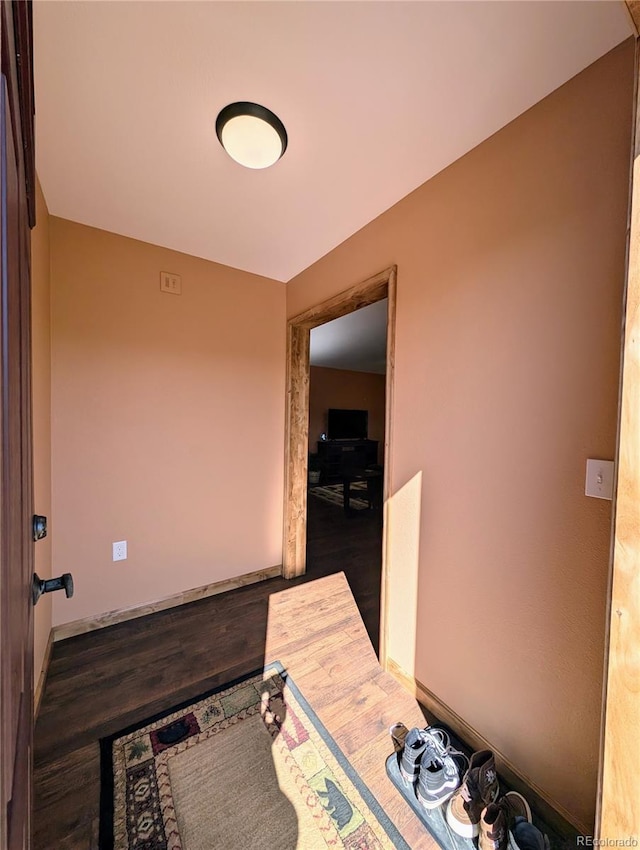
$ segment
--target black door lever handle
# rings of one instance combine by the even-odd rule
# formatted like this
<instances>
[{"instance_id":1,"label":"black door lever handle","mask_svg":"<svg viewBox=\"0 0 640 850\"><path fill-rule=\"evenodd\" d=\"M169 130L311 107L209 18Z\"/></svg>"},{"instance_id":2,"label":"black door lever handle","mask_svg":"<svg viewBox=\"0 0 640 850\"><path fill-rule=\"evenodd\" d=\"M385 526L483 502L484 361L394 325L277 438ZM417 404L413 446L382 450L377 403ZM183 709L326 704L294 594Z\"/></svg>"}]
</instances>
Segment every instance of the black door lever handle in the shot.
<instances>
[{"instance_id":1,"label":"black door lever handle","mask_svg":"<svg viewBox=\"0 0 640 850\"><path fill-rule=\"evenodd\" d=\"M33 604L35 605L42 594L64 589L67 598L72 598L74 591L73 579L71 573L66 573L59 577L45 580L42 579L34 572L32 587Z\"/></svg>"}]
</instances>

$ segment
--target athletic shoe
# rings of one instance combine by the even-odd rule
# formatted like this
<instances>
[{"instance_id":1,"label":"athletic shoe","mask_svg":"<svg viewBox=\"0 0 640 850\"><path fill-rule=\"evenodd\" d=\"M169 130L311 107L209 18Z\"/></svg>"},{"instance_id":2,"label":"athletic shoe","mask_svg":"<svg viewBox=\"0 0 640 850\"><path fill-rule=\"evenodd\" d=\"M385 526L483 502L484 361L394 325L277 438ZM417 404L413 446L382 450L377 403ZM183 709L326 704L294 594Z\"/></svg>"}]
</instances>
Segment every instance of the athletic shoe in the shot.
<instances>
[{"instance_id":1,"label":"athletic shoe","mask_svg":"<svg viewBox=\"0 0 640 850\"><path fill-rule=\"evenodd\" d=\"M550 842L548 836L544 834L524 817L516 816L510 830L510 847L514 850L550 850Z\"/></svg>"},{"instance_id":2,"label":"athletic shoe","mask_svg":"<svg viewBox=\"0 0 640 850\"><path fill-rule=\"evenodd\" d=\"M499 794L499 787L493 752L484 750L473 754L467 771L460 787L449 801L446 814L448 824L455 833L465 838L475 838L478 834L480 821L483 809L491 803L495 802Z\"/></svg>"},{"instance_id":3,"label":"athletic shoe","mask_svg":"<svg viewBox=\"0 0 640 850\"><path fill-rule=\"evenodd\" d=\"M423 729L413 728L404 736L404 745L400 761L400 772L406 784L414 785L418 780L421 761L427 749L433 758L440 749L445 750L449 745L449 737L445 731L437 728L427 727ZM390 731L395 744L403 736L402 724L396 724Z\"/></svg>"},{"instance_id":4,"label":"athletic shoe","mask_svg":"<svg viewBox=\"0 0 640 850\"><path fill-rule=\"evenodd\" d=\"M404 740L404 745L400 761L400 773L405 782L412 785L417 781L420 769L420 762L427 745L422 729L412 728L407 734Z\"/></svg>"},{"instance_id":5,"label":"athletic shoe","mask_svg":"<svg viewBox=\"0 0 640 850\"><path fill-rule=\"evenodd\" d=\"M517 817L522 821L526 822L531 820L531 813L529 805L525 798L517 792L509 792L497 801L499 802L489 804L482 812L479 827L479 850L508 850L510 838L510 829Z\"/></svg>"},{"instance_id":6,"label":"athletic shoe","mask_svg":"<svg viewBox=\"0 0 640 850\"><path fill-rule=\"evenodd\" d=\"M460 785L461 778L465 773L469 765L469 761L463 753L454 749L449 745L444 746L436 744L432 749L428 749L422 757L416 792L417 798L421 805L427 809L434 809L446 802Z\"/></svg>"}]
</instances>

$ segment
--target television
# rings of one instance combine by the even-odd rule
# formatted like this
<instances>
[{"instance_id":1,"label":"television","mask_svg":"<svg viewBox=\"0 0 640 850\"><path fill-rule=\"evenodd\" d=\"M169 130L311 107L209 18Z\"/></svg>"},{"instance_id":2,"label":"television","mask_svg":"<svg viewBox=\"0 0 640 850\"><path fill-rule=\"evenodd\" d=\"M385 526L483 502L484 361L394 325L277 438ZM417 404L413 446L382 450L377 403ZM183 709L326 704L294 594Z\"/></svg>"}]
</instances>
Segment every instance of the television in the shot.
<instances>
[{"instance_id":1,"label":"television","mask_svg":"<svg viewBox=\"0 0 640 850\"><path fill-rule=\"evenodd\" d=\"M332 440L349 439L353 440L362 439L367 439L368 435L368 411L364 410L328 409L328 439Z\"/></svg>"}]
</instances>

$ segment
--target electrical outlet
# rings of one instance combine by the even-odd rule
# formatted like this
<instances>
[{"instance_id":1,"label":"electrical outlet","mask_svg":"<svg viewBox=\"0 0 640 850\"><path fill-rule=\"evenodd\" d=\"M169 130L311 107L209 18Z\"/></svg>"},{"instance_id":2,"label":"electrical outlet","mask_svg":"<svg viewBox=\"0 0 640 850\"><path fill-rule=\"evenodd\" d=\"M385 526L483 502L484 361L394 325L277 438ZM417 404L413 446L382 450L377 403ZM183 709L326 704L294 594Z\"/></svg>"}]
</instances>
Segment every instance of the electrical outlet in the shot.
<instances>
[{"instance_id":1,"label":"electrical outlet","mask_svg":"<svg viewBox=\"0 0 640 850\"><path fill-rule=\"evenodd\" d=\"M179 275L166 272L160 272L160 290L171 294L181 295L181 278Z\"/></svg>"},{"instance_id":2,"label":"electrical outlet","mask_svg":"<svg viewBox=\"0 0 640 850\"><path fill-rule=\"evenodd\" d=\"M123 541L115 542L112 544L113 550L113 561L119 561L127 559L127 540Z\"/></svg>"}]
</instances>

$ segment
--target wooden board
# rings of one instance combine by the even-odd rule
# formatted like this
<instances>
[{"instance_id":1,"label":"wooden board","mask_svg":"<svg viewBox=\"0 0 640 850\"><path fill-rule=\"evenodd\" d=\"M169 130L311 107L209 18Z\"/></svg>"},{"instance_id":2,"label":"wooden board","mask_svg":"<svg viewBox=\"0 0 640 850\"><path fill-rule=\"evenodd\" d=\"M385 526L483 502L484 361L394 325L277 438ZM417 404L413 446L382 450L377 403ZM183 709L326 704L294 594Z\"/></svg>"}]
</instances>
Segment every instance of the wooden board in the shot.
<instances>
[{"instance_id":1,"label":"wooden board","mask_svg":"<svg viewBox=\"0 0 640 850\"><path fill-rule=\"evenodd\" d=\"M338 745L410 846L416 850L438 847L387 777L384 761L393 750L388 729L399 720L409 727L426 725L416 700L392 676L381 670L343 573L338 573L270 596L265 649L265 662L277 660L283 664Z\"/></svg>"},{"instance_id":2,"label":"wooden board","mask_svg":"<svg viewBox=\"0 0 640 850\"><path fill-rule=\"evenodd\" d=\"M287 397L285 451L285 492L283 558L283 576L288 579L304 574L306 565L306 515L309 417L310 331L305 325L290 322L287 331L288 346L287 355Z\"/></svg>"},{"instance_id":3,"label":"wooden board","mask_svg":"<svg viewBox=\"0 0 640 850\"><path fill-rule=\"evenodd\" d=\"M30 834L33 716L33 605L31 595L34 556L31 523L33 512L31 394L30 237L29 224L34 201L32 40L30 3L10 3L5 0L0 4L1 53L0 106L0 191L1 199L0 244L2 252L0 298L0 716L0 850L23 850L30 846Z\"/></svg>"},{"instance_id":4,"label":"wooden board","mask_svg":"<svg viewBox=\"0 0 640 850\"><path fill-rule=\"evenodd\" d=\"M640 0L627 0L626 5L630 15L631 19L636 30L636 33L640 32Z\"/></svg>"},{"instance_id":5,"label":"wooden board","mask_svg":"<svg viewBox=\"0 0 640 850\"><path fill-rule=\"evenodd\" d=\"M631 835L640 840L640 489L640 139L637 128L632 181L631 213L623 352L613 556L602 756L601 761L597 835L602 839L628 839ZM638 91L638 52L636 48L636 98ZM640 112L636 104L636 122Z\"/></svg>"},{"instance_id":6,"label":"wooden board","mask_svg":"<svg viewBox=\"0 0 640 850\"><path fill-rule=\"evenodd\" d=\"M393 415L394 407L396 318L397 280L397 270L393 268L388 280L387 353L385 395L385 431L384 462L385 476L383 486L383 522L381 608L380 637L379 656L382 667L386 669L388 658L388 622L388 604L389 598L388 591L390 555L390 525L388 512L389 498L391 494L393 429L394 421Z\"/></svg>"}]
</instances>

